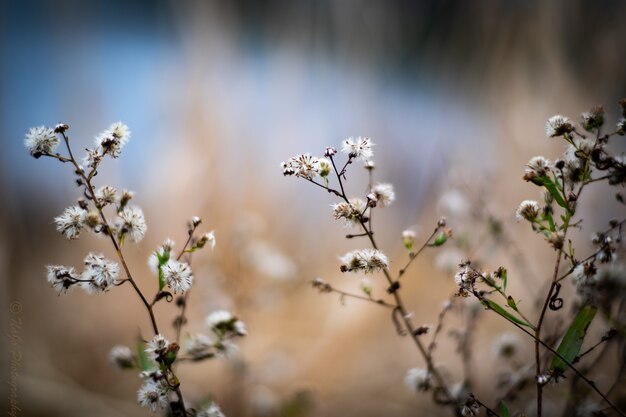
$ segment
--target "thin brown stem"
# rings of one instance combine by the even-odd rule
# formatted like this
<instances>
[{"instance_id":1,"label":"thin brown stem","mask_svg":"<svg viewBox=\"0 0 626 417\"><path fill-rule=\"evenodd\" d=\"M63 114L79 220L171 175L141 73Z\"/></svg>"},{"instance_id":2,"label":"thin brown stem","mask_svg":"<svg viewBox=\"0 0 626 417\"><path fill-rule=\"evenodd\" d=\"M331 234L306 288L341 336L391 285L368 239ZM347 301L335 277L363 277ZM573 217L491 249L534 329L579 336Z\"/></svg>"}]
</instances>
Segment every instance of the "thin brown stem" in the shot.
<instances>
[{"instance_id":1,"label":"thin brown stem","mask_svg":"<svg viewBox=\"0 0 626 417\"><path fill-rule=\"evenodd\" d=\"M399 270L398 277L398 281L403 276L408 268L412 263L423 251L428 246L430 242L440 229L442 228L438 225L424 243L418 250L418 251L414 253L410 253L408 262L406 263L404 267Z\"/></svg>"},{"instance_id":2,"label":"thin brown stem","mask_svg":"<svg viewBox=\"0 0 626 417\"><path fill-rule=\"evenodd\" d=\"M113 234L112 230L101 206L96 197L95 191L91 183L91 179L86 176L84 171L79 165L73 155L68 137L63 132L62 134L69 156L69 160L73 165L77 173L81 178L95 206L104 225L107 235L109 236L125 272L128 280L131 284L144 305L149 315L153 330L155 335L160 334L152 306L147 300L133 278L117 240ZM183 416L186 417L187 415L182 394L178 385L175 390L181 410ZM169 370L176 379L177 379L173 371Z\"/></svg>"},{"instance_id":3,"label":"thin brown stem","mask_svg":"<svg viewBox=\"0 0 626 417\"><path fill-rule=\"evenodd\" d=\"M607 395L603 394L597 387L594 382L590 380L580 371L571 363L548 344L544 342L540 339L527 330L522 326L507 318L503 316L501 316L528 335L538 344L540 344L560 359L571 369L597 393L604 401L620 415L623 417L626 417L626 415L613 404L607 397Z\"/></svg>"}]
</instances>

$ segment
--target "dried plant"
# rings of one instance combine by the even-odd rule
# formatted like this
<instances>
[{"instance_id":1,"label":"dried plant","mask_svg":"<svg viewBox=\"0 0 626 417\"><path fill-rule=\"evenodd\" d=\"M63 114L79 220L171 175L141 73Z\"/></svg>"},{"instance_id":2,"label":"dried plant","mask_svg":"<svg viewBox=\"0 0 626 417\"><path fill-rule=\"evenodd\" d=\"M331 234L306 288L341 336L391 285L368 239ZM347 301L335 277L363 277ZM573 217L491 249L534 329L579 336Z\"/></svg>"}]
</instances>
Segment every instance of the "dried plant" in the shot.
<instances>
[{"instance_id":1,"label":"dried plant","mask_svg":"<svg viewBox=\"0 0 626 417\"><path fill-rule=\"evenodd\" d=\"M439 314L429 344L425 338L432 326L416 326L409 308L403 300L401 281L407 270L425 248L443 246L453 234L443 219L439 220L433 232L420 247L415 248L415 233L406 230L400 235L408 252L408 260L395 274L389 267L389 260L377 243L371 218L375 209L391 204L396 196L390 184L374 183L373 142L368 138L348 138L340 149L347 159L339 164L338 150L328 147L321 158L307 154L297 155L282 163L283 175L301 178L333 195L338 201L332 208L334 218L360 231L346 235L348 239L362 238L368 242L368 247L352 251L341 257L339 270L343 273L382 274L388 285L387 292L390 298L375 296L370 285L361 285L361 294L344 291L319 278L313 279L313 287L323 293L336 293L343 299L347 297L364 300L388 308L398 333L412 339L426 368L411 368L406 375L406 382L412 390L431 391L434 402L448 408L455 416L479 415L482 409L490 416L524 415L523 405L516 402L535 386L533 407L537 416L554 415L544 410L544 390L547 384L561 383L567 375L570 379L569 391L562 393L563 416L588 416L623 415L624 391L620 392L626 366L626 267L618 259L625 219L609 220L607 229L593 235L592 240L597 249L581 258L568 234L572 228L581 228L583 218L577 218L577 205L585 188L591 184L604 182L612 186L623 186L626 182L626 162L624 156L611 154L608 146L611 139L626 134L626 100L621 100L622 118L611 133L603 133L605 115L603 108L598 106L582 114L579 128L565 116L554 116L547 121L546 133L549 138L563 138L567 148L562 158L553 163L542 155L532 158L527 165L523 179L539 186L543 194L543 202L528 200L522 202L516 212L518 221L528 221L536 233L543 236L547 244L546 249L556 251L556 258L547 287L533 311L522 311L520 300L507 290L508 270L498 266L491 272L482 270L476 260L461 260L455 278L457 289ZM494 344L494 355L509 362L511 370L500 373L499 394L488 400L496 405L490 407L473 393L471 371L465 368L463 381L455 384L441 365L435 365L435 347L448 311L457 310L467 319L465 328L450 331L457 342L457 351L466 367L472 359L472 334L480 322L477 306L496 314L517 329L502 334ZM363 197L352 197L347 193L348 169L357 161L362 161L369 174L369 184ZM559 310L566 304L561 288L568 283L574 285L577 296L569 302L572 313L566 328L553 324L548 313ZM525 341L534 346L534 363L530 367L520 361L517 355ZM586 340L587 330L597 314L596 326L605 326L604 335L597 341ZM502 243L500 222L489 214L490 234ZM606 371L607 354L611 346L616 346L618 365ZM591 379L600 372L613 373L613 382L600 385ZM506 246L518 253L519 247L507 238ZM616 193L617 204L624 204L623 195ZM479 301L473 305L462 301L472 299ZM581 349L587 341L588 349ZM452 358L443 358L446 364Z\"/></svg>"},{"instance_id":2,"label":"dried plant","mask_svg":"<svg viewBox=\"0 0 626 417\"><path fill-rule=\"evenodd\" d=\"M61 295L79 288L90 294L103 294L122 286L130 286L144 307L152 328L152 336L146 339L140 338L135 349L123 345L112 347L109 360L119 369L137 369L143 382L137 394L138 402L152 411L174 416L218 417L224 415L213 401L203 407L190 407L185 403L180 381L175 372L177 365L184 361L197 362L225 355L235 348L234 339L246 334L245 324L228 311L216 311L207 316L207 325L213 336L201 334L186 336L184 352L180 352L181 332L186 322L187 301L194 279L191 267L191 254L207 246L214 247L216 242L214 232L198 235L198 229L203 220L195 216L189 221L185 243L177 254L174 249L174 242L168 239L148 257L148 263L154 274L154 296L149 297L147 291L140 289L124 256L123 249L126 242L138 243L145 237L147 226L143 212L138 206L130 204L134 193L125 190L120 192L111 185L95 186L94 181L102 162L107 158L118 158L132 133L124 123L116 122L97 136L94 147L86 150L86 155L81 165L74 155L68 133L69 125L60 123L54 128L43 126L32 128L26 135L25 144L34 158L49 157L71 166L74 172L76 184L84 196L54 219L58 231L69 240L78 239L85 230L109 239L118 261L110 261L103 254L89 253L84 260L84 269L79 273L74 267L61 265L48 265L47 270L48 283ZM164 301L169 303L175 301L179 311L173 323L172 333L176 341L170 342L161 330L155 312L157 304ZM62 141L65 146L66 154L55 152ZM120 263L123 275L120 277Z\"/></svg>"}]
</instances>

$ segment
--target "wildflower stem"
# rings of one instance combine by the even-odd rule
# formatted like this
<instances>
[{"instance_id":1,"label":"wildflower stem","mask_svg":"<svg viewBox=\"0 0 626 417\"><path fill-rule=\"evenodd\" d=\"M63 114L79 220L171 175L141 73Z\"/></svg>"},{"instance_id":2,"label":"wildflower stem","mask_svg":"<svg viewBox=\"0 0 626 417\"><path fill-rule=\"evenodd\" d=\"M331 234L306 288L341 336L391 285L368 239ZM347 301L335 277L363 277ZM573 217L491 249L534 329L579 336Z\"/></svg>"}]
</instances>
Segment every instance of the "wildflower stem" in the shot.
<instances>
[{"instance_id":1,"label":"wildflower stem","mask_svg":"<svg viewBox=\"0 0 626 417\"><path fill-rule=\"evenodd\" d=\"M395 304L389 303L381 299L373 299L373 298L347 292L337 289L327 284L323 292L333 292L339 294L342 298L345 297L353 298L370 302L375 304L394 309L398 307Z\"/></svg>"},{"instance_id":2,"label":"wildflower stem","mask_svg":"<svg viewBox=\"0 0 626 417\"><path fill-rule=\"evenodd\" d=\"M334 194L340 197L342 196L339 192L315 181L311 179L305 177L301 177L314 184L317 185L317 186L322 188L329 192Z\"/></svg>"},{"instance_id":3,"label":"wildflower stem","mask_svg":"<svg viewBox=\"0 0 626 417\"><path fill-rule=\"evenodd\" d=\"M144 305L149 315L154 333L156 335L160 334L154 313L151 305L147 300L133 278L117 240L113 234L112 230L100 204L97 199L95 191L91 182L91 175L89 178L85 175L85 171L81 168L74 157L69 143L69 139L63 131L62 135L69 155L69 160L73 165L77 173L81 178L102 220L119 259L127 276L127 279L131 284ZM178 385L175 390L183 417L186 417L187 415L182 394ZM176 378L175 374L170 370L173 376Z\"/></svg>"},{"instance_id":4,"label":"wildflower stem","mask_svg":"<svg viewBox=\"0 0 626 417\"><path fill-rule=\"evenodd\" d=\"M555 350L551 346L544 342L535 335L514 321L510 320L506 317L502 316L508 321L522 331L535 340L535 344L540 344L560 359L571 369L597 393L604 401L622 417L626 417L626 415L613 404L607 397L607 395L603 394L596 386L594 382L590 380L571 363ZM538 416L540 415L538 408ZM488 305L487 308L491 308Z\"/></svg>"},{"instance_id":5,"label":"wildflower stem","mask_svg":"<svg viewBox=\"0 0 626 417\"><path fill-rule=\"evenodd\" d=\"M176 326L176 343L179 343L181 334L182 328L185 323L186 319L186 308L188 301L189 294L191 291L191 287L183 296L183 302L179 319L178 326ZM176 260L179 261L186 252L186 250L192 240L193 236L196 226L193 226L193 229L189 230L188 237L183 247ZM189 258L192 257L190 253Z\"/></svg>"},{"instance_id":6,"label":"wildflower stem","mask_svg":"<svg viewBox=\"0 0 626 417\"><path fill-rule=\"evenodd\" d=\"M428 245L432 239L437 233L441 228L438 224L437 226L421 247L417 250L417 252L411 254L409 258L409 260L404 267L399 270L398 276L398 280L403 276L409 266L410 266L414 259L416 259L421 253Z\"/></svg>"},{"instance_id":7,"label":"wildflower stem","mask_svg":"<svg viewBox=\"0 0 626 417\"><path fill-rule=\"evenodd\" d=\"M438 388L444 392L447 403L451 403L453 398L448 389L441 375L436 369L431 356L426 349L416 333L415 328L405 307L402 299L397 288L399 288L399 283L393 279L388 268L381 269L390 286L393 291L390 291L394 298L397 311L399 312L405 327L416 345L422 356L426 362L428 371L433 375L437 382ZM331 155L330 159L337 177L341 192L341 197L352 207L346 195L341 175L345 174L345 169L351 161L350 158L340 173L338 170L333 157ZM359 223L370 241L373 248L379 250L373 235L373 231L366 226L362 218L359 218Z\"/></svg>"}]
</instances>

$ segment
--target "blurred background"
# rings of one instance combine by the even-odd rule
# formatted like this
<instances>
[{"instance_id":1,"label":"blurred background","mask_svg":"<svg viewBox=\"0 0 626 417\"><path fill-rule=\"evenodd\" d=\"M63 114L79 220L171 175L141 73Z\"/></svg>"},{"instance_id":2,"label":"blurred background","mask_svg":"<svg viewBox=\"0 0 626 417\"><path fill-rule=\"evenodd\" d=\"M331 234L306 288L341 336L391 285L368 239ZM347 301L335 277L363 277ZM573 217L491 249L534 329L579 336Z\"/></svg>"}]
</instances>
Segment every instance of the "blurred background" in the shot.
<instances>
[{"instance_id":1,"label":"blurred background","mask_svg":"<svg viewBox=\"0 0 626 417\"><path fill-rule=\"evenodd\" d=\"M417 323L435 323L442 304L454 292L454 265L471 253L490 269L508 265L513 289L530 303L551 269L552 254L525 224L515 224L514 212L521 199L538 198L537 189L521 180L525 162L537 153L555 159L563 149L561 142L545 139L545 120L556 112L575 118L595 104L606 104L608 124L613 126L619 115L618 100L626 95L626 3L617 0L544 2L539 0L423 1L149 1L5 0L0 7L0 290L5 341L0 359L3 381L9 379L15 350L20 351L18 397L23 416L141 416L149 413L135 404L139 377L113 369L106 358L112 345L134 343L139 334L149 334L149 323L135 295L125 285L99 297L77 292L59 297L45 282L45 264L79 265L89 250L115 256L105 241L89 235L71 243L55 232L52 219L79 197L70 168L50 159L33 160L23 146L24 133L32 126L68 123L75 150L91 146L94 136L118 119L129 125L133 137L118 160L105 162L95 183L133 190L149 224L146 240L125 250L140 286L148 292L156 283L146 264L147 255L168 237L183 245L188 218L199 214L207 231L216 230L217 248L194 256L195 287L190 296L189 332L204 331L204 317L214 309L229 308L248 324L249 333L232 359L180 366L183 389L190 402L214 398L230 416L408 416L420 409L427 415L440 415L427 394L411 393L402 383L408 367L425 366L409 340L396 334L386 309L313 291L309 282L318 275L343 290L359 292L360 279L339 273L337 256L364 243L343 238L347 231L331 218L331 196L298 179L282 177L280 162L298 153L322 154L325 146L338 146L344 137L362 135L373 138L377 179L395 184L397 202L377 215L376 235L397 270L407 259L399 234L409 227L425 240L441 215L446 215L456 238L440 251L430 250L413 265L402 289ZM476 345L472 366L477 394L492 395L497 362L488 345L506 326L486 314L473 337ZM601 187L581 203L581 214L592 216L574 238L584 252L591 232L605 227L605 219L625 215ZM437 350L437 362L446 362L451 379L459 378L462 363L455 356L456 343L444 330ZM350 194L359 195L365 188L366 172L356 163L349 173ZM165 324L174 319L175 307L164 304L157 307L157 319ZM503 231L499 239L490 239L489 226L497 218ZM371 276L375 295L384 296L385 285ZM462 326L461 318L451 314L449 328Z\"/></svg>"}]
</instances>

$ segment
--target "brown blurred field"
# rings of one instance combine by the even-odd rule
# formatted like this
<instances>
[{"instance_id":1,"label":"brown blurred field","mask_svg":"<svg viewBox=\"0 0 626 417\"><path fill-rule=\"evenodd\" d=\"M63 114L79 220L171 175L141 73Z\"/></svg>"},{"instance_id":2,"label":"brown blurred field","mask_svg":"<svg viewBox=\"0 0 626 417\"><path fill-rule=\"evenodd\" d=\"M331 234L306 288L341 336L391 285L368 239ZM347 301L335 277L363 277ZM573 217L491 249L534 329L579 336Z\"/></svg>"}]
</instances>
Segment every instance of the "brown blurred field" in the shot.
<instances>
[{"instance_id":1,"label":"brown blurred field","mask_svg":"<svg viewBox=\"0 0 626 417\"><path fill-rule=\"evenodd\" d=\"M121 159L105 163L96 183L132 189L148 220L149 232L141 244L124 249L143 289L157 285L145 262L149 253L168 237L183 244L187 219L198 214L217 235L217 249L194 254L195 286L190 296L189 331L203 331L205 315L218 308L229 308L247 322L249 333L235 358L179 367L184 391L191 402L212 395L228 416L404 416L440 414L427 395L410 393L403 382L407 368L424 365L409 339L397 336L386 309L315 292L309 282L319 276L340 288L358 292L359 279L339 273L337 256L364 243L343 238L346 232L330 215L331 196L301 181L281 176L280 162L299 152L322 153L325 146L337 146L345 136L368 135L375 141L376 179L394 183L398 201L376 215L376 235L396 270L406 259L399 233L411 226L423 240L441 215L447 215L456 236L450 246L462 238L487 268L509 267L512 289L529 305L552 268L553 256L526 225L515 223L514 212L520 200L539 197L536 188L521 181L524 164L537 153L554 159L562 150L561 143L544 138L546 118L559 112L575 118L594 104L605 104L610 125L618 120L617 100L626 96L625 4L617 1L522 2L493 0L477 2L210 2L100 2L96 8L76 1L44 2L37 6L11 1L1 6L2 82L0 176L0 274L3 331L7 336L11 318L22 319L18 347L22 355L18 391L23 416L136 416L149 414L136 405L137 375L111 368L106 359L112 345L134 343L139 334L147 335L149 322L134 293L126 285L98 297L77 292L58 298L45 282L45 264L79 264L89 250L114 255L106 241L90 236L69 243L55 232L52 218L78 197L69 168L52 160L32 160L22 145L23 134L31 126L67 121L78 150L90 144L93 136L113 121L124 120L134 133ZM437 250L430 250L413 265L402 290L417 323L434 323L441 305L454 291L453 275L436 266ZM490 351L492 338L507 327L485 313L476 332L473 364L477 395L493 396L497 363ZM575 236L582 250L589 249L588 237L610 217L624 217L607 189L589 191L579 213L588 220ZM486 223L441 197L458 188L475 207L485 207L503 223L505 234L524 257L485 237ZM436 356L457 378L462 368L451 339L443 334ZM363 191L366 172L354 165L348 175L353 194ZM0 356L4 381L12 361L8 335ZM170 323L175 308L163 304L156 309L159 322ZM374 275L375 293L384 296L385 284ZM20 302L21 313L10 312L11 302ZM524 410L528 402L521 398L516 409ZM452 317L449 326L459 326L459 317ZM29 57L31 44L39 48Z\"/></svg>"}]
</instances>

